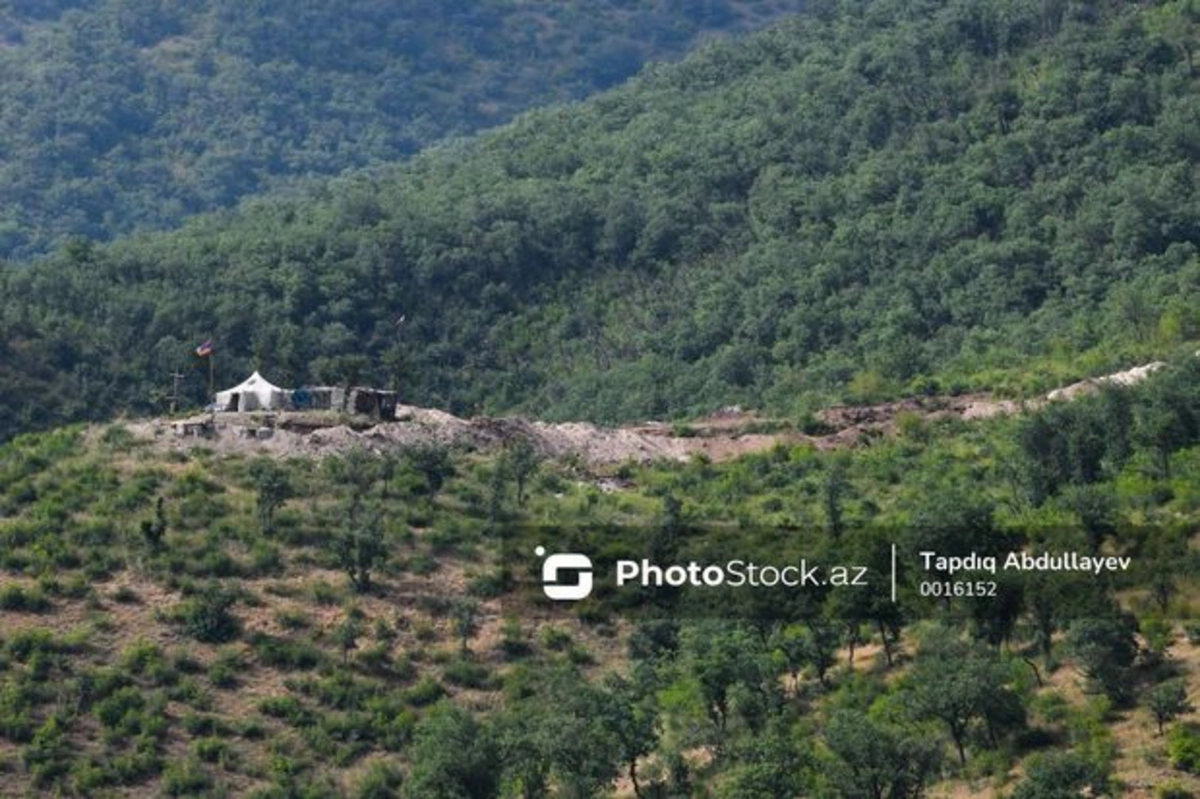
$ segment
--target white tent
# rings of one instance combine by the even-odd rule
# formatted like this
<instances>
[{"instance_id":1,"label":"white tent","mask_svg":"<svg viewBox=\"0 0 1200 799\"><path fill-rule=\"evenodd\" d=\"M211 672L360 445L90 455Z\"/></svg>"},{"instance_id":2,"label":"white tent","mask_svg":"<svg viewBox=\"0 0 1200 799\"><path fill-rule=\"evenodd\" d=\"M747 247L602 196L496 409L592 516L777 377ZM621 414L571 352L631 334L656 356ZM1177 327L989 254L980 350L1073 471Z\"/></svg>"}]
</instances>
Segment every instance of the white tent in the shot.
<instances>
[{"instance_id":1,"label":"white tent","mask_svg":"<svg viewBox=\"0 0 1200 799\"><path fill-rule=\"evenodd\" d=\"M236 386L216 393L216 411L247 411L284 409L289 406L291 393L272 384L255 371L251 376Z\"/></svg>"}]
</instances>

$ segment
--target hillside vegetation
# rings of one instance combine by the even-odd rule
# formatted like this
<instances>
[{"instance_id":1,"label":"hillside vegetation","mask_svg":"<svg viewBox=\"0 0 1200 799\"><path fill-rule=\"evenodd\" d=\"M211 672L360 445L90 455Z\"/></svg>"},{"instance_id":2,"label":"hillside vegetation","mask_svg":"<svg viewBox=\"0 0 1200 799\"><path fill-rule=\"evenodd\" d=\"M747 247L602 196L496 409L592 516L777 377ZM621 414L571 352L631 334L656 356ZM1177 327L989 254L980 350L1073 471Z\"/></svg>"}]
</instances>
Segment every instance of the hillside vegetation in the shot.
<instances>
[{"instance_id":1,"label":"hillside vegetation","mask_svg":"<svg viewBox=\"0 0 1200 799\"><path fill-rule=\"evenodd\" d=\"M505 122L527 107L580 98L626 79L647 61L674 60L704 38L761 27L766 21L803 8L799 0L677 0L528 3L515 0L356 0L352 2L121 0L45 0L0 3L0 76L5 92L0 124L0 257L38 254L76 235L100 240L130 230L173 227L187 215L232 205L242 196L301 178L399 158L441 139Z\"/></svg>"},{"instance_id":2,"label":"hillside vegetation","mask_svg":"<svg viewBox=\"0 0 1200 799\"><path fill-rule=\"evenodd\" d=\"M1194 538L1200 506L1200 361L1189 357L1133 389L1117 388L1029 415L978 422L903 420L899 435L835 453L788 445L732 462L622 466L606 488L575 459L547 462L520 437L497 456L427 446L350 451L316 460L216 455L204 446L168 453L120 424L24 435L0 447L0 784L11 795L111 796L399 797L417 799L627 796L744 798L969 795L1023 797L1110 795L1173 782L1180 797L1200 788L1200 729L1188 700L1200 687L1200 586ZM645 557L660 562L868 565L870 589L657 590L611 584L611 560ZM958 573L959 584L999 580L996 597L929 597L916 554L930 548L946 555L1061 552L1131 558L1131 569L1106 575L1036 572ZM597 561L596 593L582 603L551 604L538 591L536 547L588 553ZM902 566L897 604L887 599L889 545L898 544Z\"/></svg>"},{"instance_id":3,"label":"hillside vegetation","mask_svg":"<svg viewBox=\"0 0 1200 799\"><path fill-rule=\"evenodd\" d=\"M202 402L207 380L189 353L199 340L214 337L221 382L240 379L254 365L278 383L367 381L398 386L407 402L462 412L524 409L536 416L613 420L682 415L735 403L792 414L833 398L873 399L890 394L984 388L1015 395L1180 348L1200 332L1200 205L1197 196L1200 108L1194 54L1198 15L1189 3L897 2L823 3L805 16L739 42L706 47L679 65L654 67L628 84L583 104L528 114L498 132L426 153L408 165L337 180L304 198L266 199L172 232L97 246L77 241L33 268L7 269L0 278L0 434L61 421L153 410L174 369L193 369L184 388Z\"/></svg>"}]
</instances>

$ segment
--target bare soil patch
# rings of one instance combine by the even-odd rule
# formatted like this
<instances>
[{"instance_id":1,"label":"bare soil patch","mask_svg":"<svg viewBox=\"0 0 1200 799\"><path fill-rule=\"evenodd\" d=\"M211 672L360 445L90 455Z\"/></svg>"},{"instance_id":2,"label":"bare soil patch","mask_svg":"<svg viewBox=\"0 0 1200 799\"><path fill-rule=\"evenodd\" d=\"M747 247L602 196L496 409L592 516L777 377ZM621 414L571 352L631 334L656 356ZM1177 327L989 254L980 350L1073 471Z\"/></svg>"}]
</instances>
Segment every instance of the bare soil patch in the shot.
<instances>
[{"instance_id":1,"label":"bare soil patch","mask_svg":"<svg viewBox=\"0 0 1200 799\"><path fill-rule=\"evenodd\" d=\"M869 406L836 406L817 415L822 430L814 435L797 432L790 421L766 418L736 407L724 408L705 418L685 425L651 422L621 427L605 427L583 422L548 423L517 417L465 419L434 409L400 405L395 419L379 422L337 414L287 412L204 415L181 420L153 419L129 424L130 431L159 449L183 451L202 446L220 454L320 457L359 448L378 453L393 452L429 445L491 452L520 440L530 441L542 456L557 460L575 460L593 469L627 462L684 461L700 456L719 462L782 445L810 444L822 449L856 446L869 439L895 434L902 413L925 419L956 417L968 420L1018 412L1020 404L979 394L956 397L920 398Z\"/></svg>"}]
</instances>

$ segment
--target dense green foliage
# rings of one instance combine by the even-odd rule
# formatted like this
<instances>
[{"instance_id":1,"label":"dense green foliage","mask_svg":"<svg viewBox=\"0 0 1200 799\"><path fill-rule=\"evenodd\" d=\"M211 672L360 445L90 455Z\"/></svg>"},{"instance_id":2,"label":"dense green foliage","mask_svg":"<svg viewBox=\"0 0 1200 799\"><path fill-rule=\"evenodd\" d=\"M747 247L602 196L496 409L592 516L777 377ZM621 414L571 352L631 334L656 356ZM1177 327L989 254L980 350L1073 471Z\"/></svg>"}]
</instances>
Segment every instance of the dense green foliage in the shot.
<instances>
[{"instance_id":1,"label":"dense green foliage","mask_svg":"<svg viewBox=\"0 0 1200 799\"><path fill-rule=\"evenodd\" d=\"M680 65L653 68L627 86L577 106L531 114L492 135L427 153L408 166L340 180L307 198L268 200L164 234L102 247L76 242L36 267L3 273L0 325L0 434L59 420L154 408L172 370L191 365L190 347L214 335L221 383L259 366L278 383L367 380L400 385L407 400L459 410L524 408L545 415L621 419L689 413L737 402L789 411L832 396L868 399L894 392L985 386L1018 393L1049 388L1062 378L1171 350L1200 332L1200 209L1196 189L1200 99L1191 49L1198 15L1185 1L1146 5L934 1L825 3L804 17L738 43L707 47ZM185 388L199 402L206 382L198 368Z\"/></svg>"},{"instance_id":2,"label":"dense green foliage","mask_svg":"<svg viewBox=\"0 0 1200 799\"><path fill-rule=\"evenodd\" d=\"M703 37L746 30L803 6L799 0L745 0L525 3L508 0L306 2L213 0L54 0L0 3L0 77L6 90L0 125L0 257L38 253L74 234L100 239L131 230L175 226L185 215L230 205L243 196L297 177L335 174L347 168L396 159L442 138L505 122L528 107L582 97L626 79L645 62L677 58Z\"/></svg>"}]
</instances>

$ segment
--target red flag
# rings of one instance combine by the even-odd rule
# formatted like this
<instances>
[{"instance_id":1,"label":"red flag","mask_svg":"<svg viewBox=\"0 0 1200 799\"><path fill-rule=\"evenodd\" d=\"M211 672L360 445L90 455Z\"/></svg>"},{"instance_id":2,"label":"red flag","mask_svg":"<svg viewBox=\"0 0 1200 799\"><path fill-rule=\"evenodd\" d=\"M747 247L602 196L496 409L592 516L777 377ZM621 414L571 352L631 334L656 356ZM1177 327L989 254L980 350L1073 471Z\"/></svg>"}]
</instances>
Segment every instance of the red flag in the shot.
<instances>
[{"instance_id":1,"label":"red flag","mask_svg":"<svg viewBox=\"0 0 1200 799\"><path fill-rule=\"evenodd\" d=\"M195 348L196 356L203 357L211 356L214 352L214 348L212 339L208 339Z\"/></svg>"}]
</instances>

